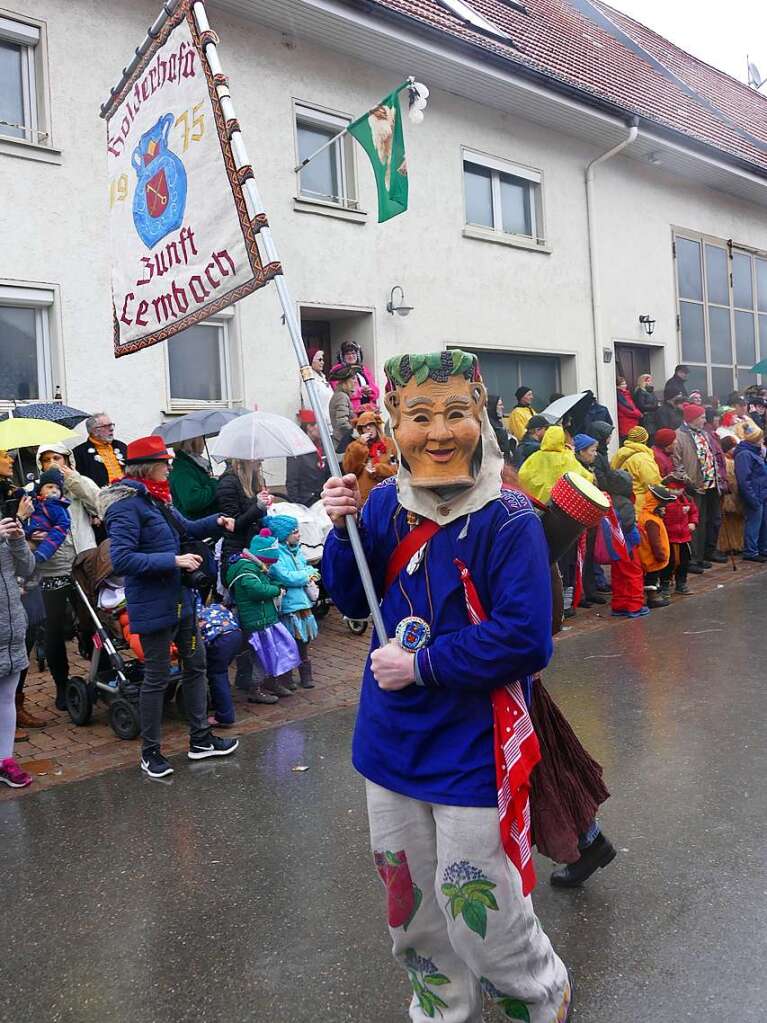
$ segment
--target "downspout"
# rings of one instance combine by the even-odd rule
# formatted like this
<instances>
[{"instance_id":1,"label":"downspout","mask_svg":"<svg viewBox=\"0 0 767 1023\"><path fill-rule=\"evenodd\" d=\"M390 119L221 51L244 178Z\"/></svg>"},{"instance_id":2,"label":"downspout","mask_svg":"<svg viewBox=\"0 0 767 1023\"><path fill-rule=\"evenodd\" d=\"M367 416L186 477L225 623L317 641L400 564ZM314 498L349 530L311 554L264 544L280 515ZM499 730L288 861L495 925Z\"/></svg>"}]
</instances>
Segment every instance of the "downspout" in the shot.
<instances>
[{"instance_id":1,"label":"downspout","mask_svg":"<svg viewBox=\"0 0 767 1023\"><path fill-rule=\"evenodd\" d=\"M601 303L594 190L595 170L597 166L610 160L634 142L638 134L639 117L634 117L626 124L629 130L627 137L618 144L589 163L585 173L591 294L596 394L600 393L600 367L602 363L602 354L600 349L601 327ZM602 394L599 399L604 405L606 396Z\"/></svg>"}]
</instances>

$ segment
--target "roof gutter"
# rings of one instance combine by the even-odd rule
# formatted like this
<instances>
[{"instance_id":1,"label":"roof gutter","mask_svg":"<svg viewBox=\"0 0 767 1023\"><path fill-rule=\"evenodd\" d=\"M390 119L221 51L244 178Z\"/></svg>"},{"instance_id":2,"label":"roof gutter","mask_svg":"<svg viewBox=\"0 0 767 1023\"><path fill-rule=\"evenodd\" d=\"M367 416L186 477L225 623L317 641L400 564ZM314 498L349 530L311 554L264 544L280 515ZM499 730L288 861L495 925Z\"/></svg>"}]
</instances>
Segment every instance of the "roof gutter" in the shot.
<instances>
[{"instance_id":1,"label":"roof gutter","mask_svg":"<svg viewBox=\"0 0 767 1023\"><path fill-rule=\"evenodd\" d=\"M585 179L588 232L588 242L593 335L595 394L600 395L603 403L609 393L612 406L612 391L602 386L601 375L603 363L601 348L601 298L597 235L597 221L595 203L595 171L598 166L612 159L632 144L637 138L639 131L639 118L633 117L627 124L628 134L622 141L590 162L586 167Z\"/></svg>"},{"instance_id":2,"label":"roof gutter","mask_svg":"<svg viewBox=\"0 0 767 1023\"><path fill-rule=\"evenodd\" d=\"M520 62L494 53L477 43L461 39L411 16L385 7L377 0L339 0L343 5L369 14L376 19L388 21L413 34L420 34L469 55L518 78L535 84L587 107L612 116L624 123L636 118L655 135L690 151L706 156L767 181L767 169L663 124L571 84Z\"/></svg>"}]
</instances>

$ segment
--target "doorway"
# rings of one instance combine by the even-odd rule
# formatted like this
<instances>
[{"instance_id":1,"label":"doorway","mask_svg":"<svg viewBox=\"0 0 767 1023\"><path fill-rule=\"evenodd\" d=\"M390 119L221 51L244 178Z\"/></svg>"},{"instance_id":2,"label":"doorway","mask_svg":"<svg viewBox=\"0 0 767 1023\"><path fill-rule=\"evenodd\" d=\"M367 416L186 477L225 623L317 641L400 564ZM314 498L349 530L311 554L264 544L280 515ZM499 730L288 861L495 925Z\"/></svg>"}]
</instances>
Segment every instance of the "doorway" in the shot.
<instances>
[{"instance_id":1,"label":"doorway","mask_svg":"<svg viewBox=\"0 0 767 1023\"><path fill-rule=\"evenodd\" d=\"M643 374L651 373L651 348L637 345L619 344L615 343L616 375L625 377L630 391L634 390L637 385L638 378Z\"/></svg>"},{"instance_id":2,"label":"doorway","mask_svg":"<svg viewBox=\"0 0 767 1023\"><path fill-rule=\"evenodd\" d=\"M354 340L361 346L365 365L375 373L374 326L372 311L355 309L349 309L302 305L300 309L301 329L303 338L308 351L315 348L322 350L325 356L325 373L327 374L338 358L341 342L348 340Z\"/></svg>"}]
</instances>

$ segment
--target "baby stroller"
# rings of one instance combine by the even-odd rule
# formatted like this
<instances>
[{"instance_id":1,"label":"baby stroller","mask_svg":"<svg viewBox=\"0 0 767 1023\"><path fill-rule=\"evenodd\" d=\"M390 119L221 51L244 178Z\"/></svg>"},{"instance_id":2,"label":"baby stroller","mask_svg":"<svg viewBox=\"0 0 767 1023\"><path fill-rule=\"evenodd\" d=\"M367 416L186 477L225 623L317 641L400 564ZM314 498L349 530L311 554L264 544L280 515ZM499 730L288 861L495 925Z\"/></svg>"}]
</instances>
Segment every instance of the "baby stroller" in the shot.
<instances>
[{"instance_id":1,"label":"baby stroller","mask_svg":"<svg viewBox=\"0 0 767 1023\"><path fill-rule=\"evenodd\" d=\"M275 514L283 514L292 516L298 520L300 533L300 547L308 563L319 570L325 540L333 525L324 509L322 502L318 501L310 507L285 502L273 504L270 511ZM319 585L319 595L313 606L313 613L317 619L325 618L333 603L320 578ZM347 627L356 635L364 634L368 626L368 620L355 620L344 617ZM265 523L268 528L268 516Z\"/></svg>"},{"instance_id":2,"label":"baby stroller","mask_svg":"<svg viewBox=\"0 0 767 1023\"><path fill-rule=\"evenodd\" d=\"M107 539L96 549L85 552L76 558L72 573L74 586L92 630L93 649L87 678L69 677L66 693L67 710L73 723L83 727L91 721L94 709L99 701L107 704L110 726L118 738L128 740L137 738L140 728L138 704L140 688L144 674L143 657L138 640L129 630L122 580L113 575ZM171 670L176 677L168 687L166 699L175 700L177 709L183 714L179 669L175 665ZM136 656L126 660L117 648L118 644L129 647Z\"/></svg>"}]
</instances>

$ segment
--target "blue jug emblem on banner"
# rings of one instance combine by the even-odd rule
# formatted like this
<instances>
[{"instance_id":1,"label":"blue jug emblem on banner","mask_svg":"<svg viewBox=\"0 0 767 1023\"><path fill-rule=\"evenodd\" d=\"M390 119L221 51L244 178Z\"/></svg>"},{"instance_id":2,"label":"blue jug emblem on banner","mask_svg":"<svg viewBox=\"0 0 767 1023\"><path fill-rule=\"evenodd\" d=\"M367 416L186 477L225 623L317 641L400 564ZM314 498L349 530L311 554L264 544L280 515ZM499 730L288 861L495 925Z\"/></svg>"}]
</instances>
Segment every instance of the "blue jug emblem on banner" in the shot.
<instances>
[{"instance_id":1,"label":"blue jug emblem on banner","mask_svg":"<svg viewBox=\"0 0 767 1023\"><path fill-rule=\"evenodd\" d=\"M138 178L133 204L133 218L137 233L147 247L151 248L166 235L181 227L185 210L187 190L187 175L181 159L168 148L168 133L175 120L173 114L167 112L143 135L133 152L131 161Z\"/></svg>"}]
</instances>

